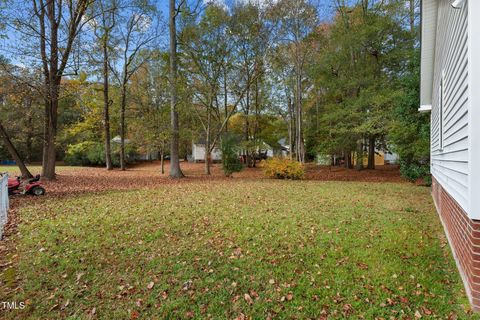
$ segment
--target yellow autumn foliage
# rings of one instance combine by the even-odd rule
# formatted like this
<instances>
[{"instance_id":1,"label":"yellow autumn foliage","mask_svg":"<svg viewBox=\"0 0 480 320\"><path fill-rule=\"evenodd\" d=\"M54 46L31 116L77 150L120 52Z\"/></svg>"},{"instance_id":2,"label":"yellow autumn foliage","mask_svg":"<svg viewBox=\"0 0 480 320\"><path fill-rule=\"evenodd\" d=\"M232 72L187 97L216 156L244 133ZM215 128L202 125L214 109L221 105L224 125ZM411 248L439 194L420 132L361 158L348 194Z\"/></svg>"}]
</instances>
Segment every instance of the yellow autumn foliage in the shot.
<instances>
[{"instance_id":1,"label":"yellow autumn foliage","mask_svg":"<svg viewBox=\"0 0 480 320\"><path fill-rule=\"evenodd\" d=\"M290 179L295 180L302 179L305 174L304 166L298 161L292 160L286 158L282 158L274 157L274 158L262 161L261 166L265 175L270 178L283 179Z\"/></svg>"}]
</instances>

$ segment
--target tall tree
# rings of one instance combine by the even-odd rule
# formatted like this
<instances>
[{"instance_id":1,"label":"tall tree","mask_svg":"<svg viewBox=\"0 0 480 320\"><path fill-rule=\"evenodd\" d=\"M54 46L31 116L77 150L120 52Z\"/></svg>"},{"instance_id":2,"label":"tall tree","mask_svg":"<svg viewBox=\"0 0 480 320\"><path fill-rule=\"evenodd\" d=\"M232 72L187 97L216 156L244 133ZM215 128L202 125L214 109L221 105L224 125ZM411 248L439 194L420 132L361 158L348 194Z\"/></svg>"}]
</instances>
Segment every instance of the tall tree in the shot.
<instances>
[{"instance_id":1,"label":"tall tree","mask_svg":"<svg viewBox=\"0 0 480 320\"><path fill-rule=\"evenodd\" d=\"M215 4L208 4L198 23L194 19L190 19L190 23L182 32L182 41L185 47L185 59L187 80L194 104L194 110L202 127L205 147L205 174L210 174L211 152L215 146L218 136L225 127L228 119L222 127L223 116L228 117L230 113L227 106L226 114L223 112L224 104L219 103L219 96L223 93L220 91L222 78L228 71L225 65L228 60L231 48L225 40L224 36L228 29L228 14L222 7Z\"/></svg>"},{"instance_id":2,"label":"tall tree","mask_svg":"<svg viewBox=\"0 0 480 320\"><path fill-rule=\"evenodd\" d=\"M138 148L141 153L149 155L156 153L161 161L161 173L164 174L164 160L170 138L169 107L168 74L168 54L164 52L160 52L156 51L152 58L132 77L131 84L131 97L132 107L135 111L130 127L132 141Z\"/></svg>"},{"instance_id":3,"label":"tall tree","mask_svg":"<svg viewBox=\"0 0 480 320\"><path fill-rule=\"evenodd\" d=\"M113 60L110 64L110 68L114 74L120 88L121 97L120 98L120 164L121 170L126 170L126 158L125 143L127 131L126 115L128 90L128 85L131 78L145 62L149 60L153 52L152 50L156 45L155 40L158 40L158 31L159 23L157 10L155 6L148 2L143 2L139 4L132 0L124 11L122 16L117 18L116 29L119 41L117 42L118 49L116 53L118 60Z\"/></svg>"},{"instance_id":4,"label":"tall tree","mask_svg":"<svg viewBox=\"0 0 480 320\"><path fill-rule=\"evenodd\" d=\"M320 90L323 103L323 113L319 115L322 126L318 132L318 140L325 140L319 143L319 148L326 152L334 152L344 154L346 166L351 167L352 154L356 153L358 169L360 169L364 150L368 153L368 168L375 169L375 154L380 149L386 149L393 107L401 92L397 79L404 74L405 62L400 57L404 58L409 42L408 25L398 17L403 15L405 6L398 2L368 2L362 1L353 7L346 6L342 0L339 5L333 22L325 31L327 38L327 47L314 53L318 62L309 67L309 74L313 81L316 91Z\"/></svg>"},{"instance_id":5,"label":"tall tree","mask_svg":"<svg viewBox=\"0 0 480 320\"><path fill-rule=\"evenodd\" d=\"M273 24L267 18L271 12L272 8L270 4L261 5L260 3L250 2L245 3L237 3L233 8L231 21L231 31L233 46L233 54L235 58L233 63L239 67L237 78L240 80L239 84L244 90L234 90L234 93L245 91L239 105L240 110L243 114L244 125L243 136L243 152L248 166L255 166L256 153L258 149L258 141L256 138L258 131L258 118L262 104L262 89L264 82L267 56L276 44L273 38Z\"/></svg>"},{"instance_id":6,"label":"tall tree","mask_svg":"<svg viewBox=\"0 0 480 320\"><path fill-rule=\"evenodd\" d=\"M233 7L232 17L223 6L215 4L209 4L201 15L199 21L192 19L188 27L182 31L182 41L185 47L185 60L188 83L193 99L195 112L203 130L202 135L205 141L205 173L210 175L210 155L214 148L218 145L232 115L236 112L240 105L244 111L246 103L249 107L254 105L252 95L253 89L261 74L260 61L265 59L264 52L268 45L263 39L267 37L261 34L262 29L259 25L258 20L259 11L254 5L240 5ZM245 121L248 132L244 132L246 142L250 140L251 132L249 121ZM225 34L232 34L232 42L226 39ZM256 50L249 50L255 46L261 47L264 51ZM251 25L252 20L256 23Z\"/></svg>"},{"instance_id":7,"label":"tall tree","mask_svg":"<svg viewBox=\"0 0 480 320\"><path fill-rule=\"evenodd\" d=\"M114 0L98 0L92 7L92 11L90 14L95 17L92 24L93 31L96 41L96 45L100 47L101 55L101 65L103 81L103 114L104 136L105 159L107 171L113 169L112 161L111 144L110 115L110 105L113 103L109 96L109 78L110 52L113 45L112 40L114 30L121 5L120 1Z\"/></svg>"},{"instance_id":8,"label":"tall tree","mask_svg":"<svg viewBox=\"0 0 480 320\"><path fill-rule=\"evenodd\" d=\"M25 164L23 160L16 149L1 122L0 123L0 135L5 145L13 158L17 164L21 172L22 177L25 178L32 178L33 176L28 169Z\"/></svg>"},{"instance_id":9,"label":"tall tree","mask_svg":"<svg viewBox=\"0 0 480 320\"><path fill-rule=\"evenodd\" d=\"M170 104L171 108L170 112L171 122L171 138L170 161L170 177L175 179L185 177L180 167L179 156L179 118L177 108L177 74L178 70L177 63L177 37L176 18L179 10L176 6L175 0L169 0L169 22L170 40L169 44L170 52L170 68L169 72L170 84Z\"/></svg>"},{"instance_id":10,"label":"tall tree","mask_svg":"<svg viewBox=\"0 0 480 320\"><path fill-rule=\"evenodd\" d=\"M31 33L32 29L38 42L38 47L43 73L43 92L45 108L45 116L44 143L42 173L46 179L55 179L56 153L56 143L58 120L58 111L61 81L66 72L75 41L85 22L83 18L88 7L93 2L90 0L66 1L68 2L49 0L32 0L32 6L24 8L24 14L28 15L28 18L22 16L14 18L16 25L26 33Z\"/></svg>"},{"instance_id":11,"label":"tall tree","mask_svg":"<svg viewBox=\"0 0 480 320\"><path fill-rule=\"evenodd\" d=\"M294 102L295 124L295 151L296 161L305 162L305 150L303 120L304 113L303 104L305 73L305 64L311 47L308 40L308 36L312 33L318 22L316 9L306 0L297 1L291 0L280 0L276 7L276 13L279 23L279 38L286 44L290 50L290 60L293 65L294 79L295 79L294 88Z\"/></svg>"}]
</instances>

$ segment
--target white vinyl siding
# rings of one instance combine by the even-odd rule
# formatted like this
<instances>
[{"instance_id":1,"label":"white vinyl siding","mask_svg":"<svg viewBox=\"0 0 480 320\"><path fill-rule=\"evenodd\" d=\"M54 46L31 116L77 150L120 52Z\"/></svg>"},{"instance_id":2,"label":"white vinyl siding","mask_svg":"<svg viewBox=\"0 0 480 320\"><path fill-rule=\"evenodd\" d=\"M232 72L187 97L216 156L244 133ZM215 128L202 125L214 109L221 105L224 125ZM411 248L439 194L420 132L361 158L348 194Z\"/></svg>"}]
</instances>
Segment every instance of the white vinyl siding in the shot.
<instances>
[{"instance_id":1,"label":"white vinyl siding","mask_svg":"<svg viewBox=\"0 0 480 320\"><path fill-rule=\"evenodd\" d=\"M439 143L438 141L439 146L438 148L440 152L443 151L444 145L444 128L445 130L444 121L444 94L443 87L444 77L444 73L442 73L442 77L439 88L438 95L438 113L439 113L438 117L439 125L438 123L439 131Z\"/></svg>"},{"instance_id":2,"label":"white vinyl siding","mask_svg":"<svg viewBox=\"0 0 480 320\"><path fill-rule=\"evenodd\" d=\"M468 212L469 208L468 194L469 188L469 132L468 115L469 101L468 46L468 10L466 5L461 9L453 9L449 0L438 0L437 28L434 70L431 139L431 170L433 175L450 195Z\"/></svg>"},{"instance_id":3,"label":"white vinyl siding","mask_svg":"<svg viewBox=\"0 0 480 320\"><path fill-rule=\"evenodd\" d=\"M202 144L196 144L194 143L192 147L192 152L193 160L196 161L204 161L205 159L205 146ZM211 156L211 160L214 161L218 161L222 159L221 156L221 150L215 147L212 151Z\"/></svg>"}]
</instances>

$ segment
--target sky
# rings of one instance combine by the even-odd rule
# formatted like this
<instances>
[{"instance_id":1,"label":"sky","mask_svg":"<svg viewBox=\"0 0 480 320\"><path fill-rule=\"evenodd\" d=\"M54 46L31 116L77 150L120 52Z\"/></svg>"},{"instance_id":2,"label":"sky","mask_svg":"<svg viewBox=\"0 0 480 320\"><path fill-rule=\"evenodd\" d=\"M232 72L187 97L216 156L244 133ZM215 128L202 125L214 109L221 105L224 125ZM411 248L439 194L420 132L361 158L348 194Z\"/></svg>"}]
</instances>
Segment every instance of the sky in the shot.
<instances>
[{"instance_id":1,"label":"sky","mask_svg":"<svg viewBox=\"0 0 480 320\"><path fill-rule=\"evenodd\" d=\"M13 63L17 65L23 65L26 63L22 61L18 54L17 46L26 45L20 39L20 35L13 31L12 28L6 28L6 37L0 39L0 54L8 58ZM203 5L207 5L209 3L215 3L225 7L230 7L239 2L243 3L252 2L260 6L264 6L268 3L276 2L279 0L187 0L190 4L195 5L197 1L201 1ZM332 0L309 0L319 8L319 12L321 20L327 20L331 18ZM153 0L157 5L165 24L168 20L169 8L169 0ZM6 10L20 11L23 8L19 7L17 8L11 8ZM25 2L12 2L12 6L15 3L18 5ZM167 30L165 25L165 29Z\"/></svg>"}]
</instances>

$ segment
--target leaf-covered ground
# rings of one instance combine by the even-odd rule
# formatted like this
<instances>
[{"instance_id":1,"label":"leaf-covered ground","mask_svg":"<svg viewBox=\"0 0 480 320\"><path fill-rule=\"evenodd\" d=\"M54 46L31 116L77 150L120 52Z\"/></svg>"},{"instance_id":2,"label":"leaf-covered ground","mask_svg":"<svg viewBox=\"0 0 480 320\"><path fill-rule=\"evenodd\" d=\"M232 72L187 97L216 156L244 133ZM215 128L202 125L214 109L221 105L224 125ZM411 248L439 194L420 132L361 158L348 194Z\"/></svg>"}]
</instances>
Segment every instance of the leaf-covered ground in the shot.
<instances>
[{"instance_id":1,"label":"leaf-covered ground","mask_svg":"<svg viewBox=\"0 0 480 320\"><path fill-rule=\"evenodd\" d=\"M173 183L168 179L169 165L167 160L165 167L166 174L160 174L160 165L158 161L141 163L130 166L127 171L114 170L109 172L103 168L61 166L57 166L57 182L45 182L49 196L69 195L73 193L98 192L108 190L122 190L136 188L153 188L160 184ZM351 181L374 182L405 182L400 176L398 166L378 166L376 170L365 170L359 171L340 167L318 166L309 163L306 168L306 179L320 181ZM213 164L211 170L212 174L208 177L204 173L204 164L198 163L181 162L181 167L187 178L181 181L227 180L222 171L220 164ZM258 168L247 168L241 172L233 174L236 178L257 180L264 178L262 170ZM16 166L0 166L0 172L9 172L12 176L20 174ZM29 166L33 175L41 172L41 166Z\"/></svg>"},{"instance_id":2,"label":"leaf-covered ground","mask_svg":"<svg viewBox=\"0 0 480 320\"><path fill-rule=\"evenodd\" d=\"M419 318L468 319L476 317L469 312L466 298L428 189L404 183L382 183L260 180L248 179L225 179L216 181L193 181L160 185L149 189L82 194L76 197L54 197L24 205L19 211L20 221L15 239L18 262L1 275L4 280L21 278L8 299L28 302L25 310L1 314L4 318L61 319L166 319L198 318L227 319L346 319L415 319Z\"/></svg>"}]
</instances>

